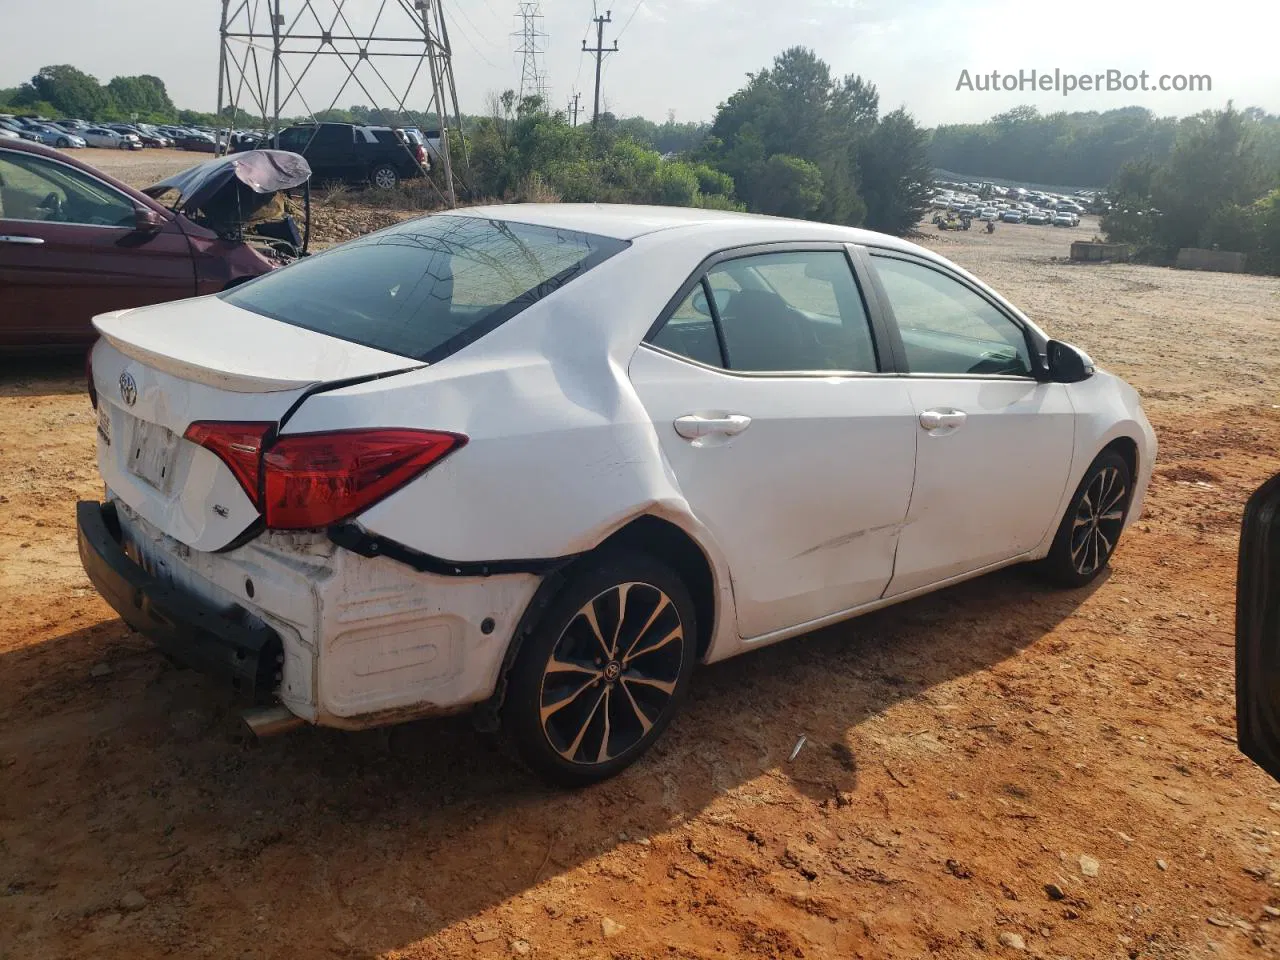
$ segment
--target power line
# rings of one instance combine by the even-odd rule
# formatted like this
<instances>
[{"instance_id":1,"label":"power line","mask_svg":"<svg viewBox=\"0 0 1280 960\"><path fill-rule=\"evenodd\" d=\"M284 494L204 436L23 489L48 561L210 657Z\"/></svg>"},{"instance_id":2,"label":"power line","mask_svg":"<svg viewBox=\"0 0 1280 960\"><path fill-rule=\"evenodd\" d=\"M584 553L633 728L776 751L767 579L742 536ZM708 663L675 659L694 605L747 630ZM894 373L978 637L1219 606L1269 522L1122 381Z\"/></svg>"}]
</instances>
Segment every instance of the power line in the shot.
<instances>
[{"instance_id":1,"label":"power line","mask_svg":"<svg viewBox=\"0 0 1280 960\"><path fill-rule=\"evenodd\" d=\"M578 69L571 88L576 89L580 78L583 63L585 59L585 56L580 55ZM582 46L584 55L586 50L586 42L590 32L590 25L584 31L584 35L582 39Z\"/></svg>"},{"instance_id":2,"label":"power line","mask_svg":"<svg viewBox=\"0 0 1280 960\"><path fill-rule=\"evenodd\" d=\"M645 0L638 0L630 15L617 35L619 41L634 19L640 8L643 4Z\"/></svg>"},{"instance_id":3,"label":"power line","mask_svg":"<svg viewBox=\"0 0 1280 960\"><path fill-rule=\"evenodd\" d=\"M467 31L462 29L450 10L447 14L448 18L453 21L454 25L467 43L480 59L488 65L496 69L501 69L482 52L479 48L472 40Z\"/></svg>"}]
</instances>

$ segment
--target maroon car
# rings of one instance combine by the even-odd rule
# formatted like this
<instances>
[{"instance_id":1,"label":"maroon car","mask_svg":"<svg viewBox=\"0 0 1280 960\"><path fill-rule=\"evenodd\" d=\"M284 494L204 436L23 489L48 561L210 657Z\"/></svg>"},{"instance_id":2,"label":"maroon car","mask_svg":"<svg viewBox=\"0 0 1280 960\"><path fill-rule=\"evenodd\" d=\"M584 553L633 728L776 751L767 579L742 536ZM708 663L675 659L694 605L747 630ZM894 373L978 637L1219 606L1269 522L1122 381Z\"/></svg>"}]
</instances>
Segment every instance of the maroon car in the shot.
<instances>
[{"instance_id":1,"label":"maroon car","mask_svg":"<svg viewBox=\"0 0 1280 960\"><path fill-rule=\"evenodd\" d=\"M310 173L303 158L270 150L258 153L279 155L265 158L244 154L212 160L174 179L193 188L171 190L178 198L170 207L61 152L22 141L4 140L0 142L0 352L58 351L90 344L96 336L90 318L107 311L213 293L273 269L304 251L286 243L294 225L256 221L278 236L259 243L243 212L248 208L257 213L270 206L275 190L265 197L259 181L245 173L244 164L256 163L271 173L283 166L291 173L283 182L305 182ZM194 188L201 188L198 210L189 203Z\"/></svg>"}]
</instances>

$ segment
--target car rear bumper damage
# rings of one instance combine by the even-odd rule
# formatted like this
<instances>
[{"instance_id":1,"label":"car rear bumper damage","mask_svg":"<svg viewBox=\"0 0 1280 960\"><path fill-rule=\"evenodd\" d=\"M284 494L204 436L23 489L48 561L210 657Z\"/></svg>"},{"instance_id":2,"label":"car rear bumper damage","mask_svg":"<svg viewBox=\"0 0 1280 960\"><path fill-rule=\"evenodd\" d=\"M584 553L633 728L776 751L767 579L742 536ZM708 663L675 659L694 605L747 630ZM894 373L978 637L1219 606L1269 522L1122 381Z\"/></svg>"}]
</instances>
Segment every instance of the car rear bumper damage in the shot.
<instances>
[{"instance_id":1,"label":"car rear bumper damage","mask_svg":"<svg viewBox=\"0 0 1280 960\"><path fill-rule=\"evenodd\" d=\"M200 671L229 680L238 693L258 703L268 700L278 685L283 661L282 643L277 633L265 624L252 622L242 608L219 609L198 597L167 584L146 571L127 553L115 504L84 501L77 503L78 550L85 570L94 587L131 627L152 639L160 649L182 663Z\"/></svg>"},{"instance_id":2,"label":"car rear bumper damage","mask_svg":"<svg viewBox=\"0 0 1280 960\"><path fill-rule=\"evenodd\" d=\"M323 532L266 532L244 544L221 552L195 551L161 532L112 496L106 504L85 501L77 505L80 556L92 583L122 618L178 661L206 673L227 678L257 703L280 703L293 714L317 725L354 729L455 712L486 700L495 690L509 642L543 577L531 572L449 575L420 571L389 557L363 556L330 541ZM271 715L267 727L289 718Z\"/></svg>"}]
</instances>

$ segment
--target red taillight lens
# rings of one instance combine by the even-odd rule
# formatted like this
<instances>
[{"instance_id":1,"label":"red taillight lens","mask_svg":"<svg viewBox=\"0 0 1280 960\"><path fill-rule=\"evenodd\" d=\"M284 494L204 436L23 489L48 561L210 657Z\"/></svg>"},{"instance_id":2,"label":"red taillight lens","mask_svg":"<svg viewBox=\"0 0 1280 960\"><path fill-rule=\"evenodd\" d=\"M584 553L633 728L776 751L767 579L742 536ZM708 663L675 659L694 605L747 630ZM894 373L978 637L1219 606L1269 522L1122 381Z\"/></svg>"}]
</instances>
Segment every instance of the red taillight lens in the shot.
<instances>
[{"instance_id":1,"label":"red taillight lens","mask_svg":"<svg viewBox=\"0 0 1280 960\"><path fill-rule=\"evenodd\" d=\"M427 163L427 154L425 148L421 145L416 145L415 154L418 164L425 166Z\"/></svg>"},{"instance_id":2,"label":"red taillight lens","mask_svg":"<svg viewBox=\"0 0 1280 960\"><path fill-rule=\"evenodd\" d=\"M259 492L262 454L267 437L276 426L272 422L231 422L197 421L190 424L184 434L185 438L213 452L226 464L236 478L255 507L261 509Z\"/></svg>"},{"instance_id":3,"label":"red taillight lens","mask_svg":"<svg viewBox=\"0 0 1280 960\"><path fill-rule=\"evenodd\" d=\"M360 512L402 486L465 442L466 438L456 434L408 429L369 429L285 436L276 441L264 454L264 498L261 507L268 529L303 529L327 526Z\"/></svg>"}]
</instances>

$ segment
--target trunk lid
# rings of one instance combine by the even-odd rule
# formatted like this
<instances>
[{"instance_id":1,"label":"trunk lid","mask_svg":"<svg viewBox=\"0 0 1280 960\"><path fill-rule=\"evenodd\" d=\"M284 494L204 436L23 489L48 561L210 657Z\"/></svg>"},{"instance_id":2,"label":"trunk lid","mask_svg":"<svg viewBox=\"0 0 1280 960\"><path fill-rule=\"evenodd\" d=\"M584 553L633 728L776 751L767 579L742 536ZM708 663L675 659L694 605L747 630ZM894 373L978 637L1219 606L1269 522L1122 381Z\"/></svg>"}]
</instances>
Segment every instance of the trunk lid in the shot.
<instances>
[{"instance_id":1,"label":"trunk lid","mask_svg":"<svg viewBox=\"0 0 1280 960\"><path fill-rule=\"evenodd\" d=\"M224 548L258 520L260 514L228 466L212 452L182 437L194 421L244 421L279 425L306 395L334 384L348 383L422 367L422 362L362 346L251 313L212 296L104 314L93 321L101 337L92 354L92 373L98 397L98 462L109 490L150 523L192 549L207 551Z\"/></svg>"}]
</instances>

